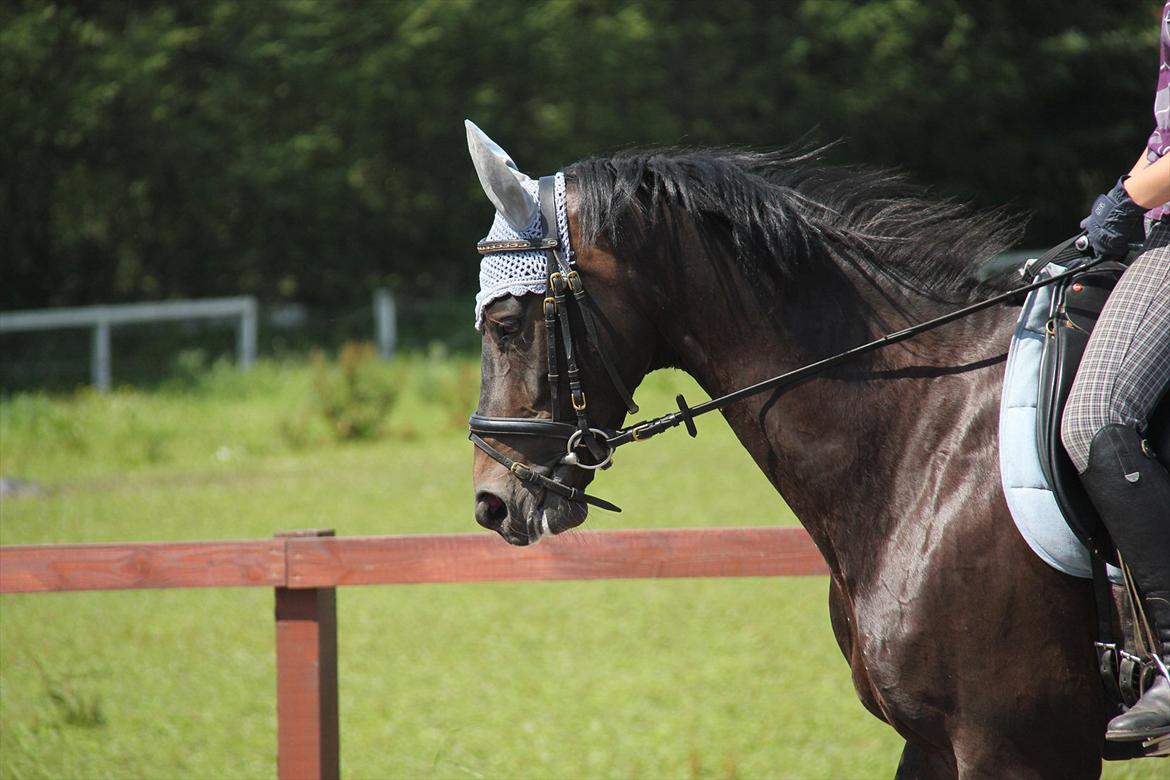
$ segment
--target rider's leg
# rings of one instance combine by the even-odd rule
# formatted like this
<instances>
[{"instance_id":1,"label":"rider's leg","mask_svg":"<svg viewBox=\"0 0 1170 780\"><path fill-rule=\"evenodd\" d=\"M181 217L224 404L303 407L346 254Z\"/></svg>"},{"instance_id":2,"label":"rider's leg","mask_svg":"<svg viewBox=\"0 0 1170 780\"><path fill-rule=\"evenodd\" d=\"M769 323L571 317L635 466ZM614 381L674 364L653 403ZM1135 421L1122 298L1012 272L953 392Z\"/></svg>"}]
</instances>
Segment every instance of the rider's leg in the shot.
<instances>
[{"instance_id":1,"label":"rider's leg","mask_svg":"<svg viewBox=\"0 0 1170 780\"><path fill-rule=\"evenodd\" d=\"M1170 384L1170 224L1163 222L1153 227L1143 252L1123 276L1106 305L1092 335L1069 398L1062 426L1063 440L1089 494L1144 598L1147 612L1161 645L1162 660L1170 665L1170 474L1154 459L1141 438L1149 416ZM1170 732L1170 681L1161 676L1138 704L1111 722L1107 736L1112 739L1138 739Z\"/></svg>"},{"instance_id":2,"label":"rider's leg","mask_svg":"<svg viewBox=\"0 0 1170 780\"><path fill-rule=\"evenodd\" d=\"M1081 478L1142 595L1155 640L1161 644L1161 660L1170 665L1170 477L1165 468L1148 454L1141 438L1134 428L1123 425L1109 425L1101 430L1092 442L1088 468ZM1110 722L1106 737L1119 740L1142 739L1170 732L1170 680L1160 676L1136 705Z\"/></svg>"}]
</instances>

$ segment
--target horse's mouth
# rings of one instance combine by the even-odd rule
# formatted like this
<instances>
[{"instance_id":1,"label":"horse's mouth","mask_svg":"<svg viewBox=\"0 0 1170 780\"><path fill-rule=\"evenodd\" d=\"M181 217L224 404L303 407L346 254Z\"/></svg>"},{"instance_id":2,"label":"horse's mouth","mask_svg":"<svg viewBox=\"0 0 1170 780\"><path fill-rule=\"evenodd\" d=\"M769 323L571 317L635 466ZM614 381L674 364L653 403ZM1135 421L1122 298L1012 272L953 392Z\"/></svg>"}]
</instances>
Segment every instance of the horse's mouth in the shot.
<instances>
[{"instance_id":1,"label":"horse's mouth","mask_svg":"<svg viewBox=\"0 0 1170 780\"><path fill-rule=\"evenodd\" d=\"M584 523L588 513L588 505L582 501L574 501L537 483L509 479L503 482L485 480L477 484L475 512L476 521L482 526L497 533L507 543L514 546L528 546L536 543L546 536L559 534ZM549 478L561 477L556 482L581 490L588 479L574 473L556 474L553 468L534 466L533 470Z\"/></svg>"},{"instance_id":2,"label":"horse's mouth","mask_svg":"<svg viewBox=\"0 0 1170 780\"><path fill-rule=\"evenodd\" d=\"M581 502L570 501L561 497L546 494L543 501L525 514L523 534L511 530L500 533L507 542L516 546L528 546L538 543L544 536L555 535L583 524L588 514L588 506Z\"/></svg>"}]
</instances>

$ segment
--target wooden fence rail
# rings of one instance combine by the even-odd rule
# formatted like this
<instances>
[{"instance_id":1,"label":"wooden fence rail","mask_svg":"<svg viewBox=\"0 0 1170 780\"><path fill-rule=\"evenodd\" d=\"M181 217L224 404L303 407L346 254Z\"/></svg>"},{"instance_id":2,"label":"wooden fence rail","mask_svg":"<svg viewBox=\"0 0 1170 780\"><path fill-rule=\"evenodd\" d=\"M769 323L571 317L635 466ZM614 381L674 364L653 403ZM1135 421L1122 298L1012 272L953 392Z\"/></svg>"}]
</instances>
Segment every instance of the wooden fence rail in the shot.
<instances>
[{"instance_id":1,"label":"wooden fence rail","mask_svg":"<svg viewBox=\"0 0 1170 780\"><path fill-rule=\"evenodd\" d=\"M581 532L546 540L534 547L513 548L487 533L338 538L323 530L288 532L270 540L64 545L0 546L0 594L163 588L260 587L275 588L278 772L280 780L337 778L339 755L335 587L356 585L649 578L825 575L829 569L803 528L761 527Z\"/></svg>"}]
</instances>

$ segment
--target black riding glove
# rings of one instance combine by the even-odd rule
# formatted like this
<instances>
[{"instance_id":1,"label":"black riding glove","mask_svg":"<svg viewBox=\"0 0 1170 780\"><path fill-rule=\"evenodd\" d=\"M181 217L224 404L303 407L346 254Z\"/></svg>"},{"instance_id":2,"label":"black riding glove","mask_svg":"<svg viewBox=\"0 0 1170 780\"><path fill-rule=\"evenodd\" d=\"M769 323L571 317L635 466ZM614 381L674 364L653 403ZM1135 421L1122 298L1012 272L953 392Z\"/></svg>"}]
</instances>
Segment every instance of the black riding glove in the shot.
<instances>
[{"instance_id":1,"label":"black riding glove","mask_svg":"<svg viewBox=\"0 0 1170 780\"><path fill-rule=\"evenodd\" d=\"M1123 257L1129 253L1129 243L1141 241L1144 237L1143 219L1146 209L1134 203L1123 186L1124 176L1110 191L1097 197L1093 204L1089 215L1079 225L1087 231L1089 242L1097 254L1104 257Z\"/></svg>"}]
</instances>

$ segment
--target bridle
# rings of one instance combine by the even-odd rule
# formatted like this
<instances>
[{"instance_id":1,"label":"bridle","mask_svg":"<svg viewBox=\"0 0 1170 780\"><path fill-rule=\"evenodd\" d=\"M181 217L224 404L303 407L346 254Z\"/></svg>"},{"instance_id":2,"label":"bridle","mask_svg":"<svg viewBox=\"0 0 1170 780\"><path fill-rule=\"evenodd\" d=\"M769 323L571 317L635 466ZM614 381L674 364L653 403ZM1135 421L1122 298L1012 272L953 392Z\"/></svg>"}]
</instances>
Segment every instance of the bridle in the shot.
<instances>
[{"instance_id":1,"label":"bridle","mask_svg":"<svg viewBox=\"0 0 1170 780\"><path fill-rule=\"evenodd\" d=\"M552 419L495 417L474 413L470 419L470 439L477 447L506 468L521 481L535 484L572 501L580 501L613 511L622 511L616 505L547 476L542 471L551 471L560 464L591 470L609 468L616 445L609 444L613 431L595 426L590 420L587 399L582 386L570 306L576 308L586 333L585 343L592 347L615 389L631 414L639 409L613 363L601 349L596 322L597 311L585 288L568 246L562 247L557 228L555 176L545 176L538 183L541 236L531 240L482 241L476 246L480 254L520 251L542 251L546 254L548 295L542 303L547 337L548 384ZM485 441L484 436L495 438L502 436L525 436L564 441L564 454L540 468L513 460ZM561 420L559 352L564 354L570 404L575 416L575 423Z\"/></svg>"},{"instance_id":2,"label":"bridle","mask_svg":"<svg viewBox=\"0 0 1170 780\"><path fill-rule=\"evenodd\" d=\"M612 384L632 415L639 410L611 360L602 351L595 320L600 316L585 287L568 246L561 246L556 219L555 176L539 179L539 197L542 232L540 238L481 242L476 245L480 255L518 251L545 251L547 258L549 294L542 303L547 334L548 375L552 418L520 418L487 416L477 412L470 417L470 439L476 447L507 469L517 480L537 486L568 499L620 513L620 507L554 478L557 466L569 466L592 471L610 467L616 447L645 440L682 424L693 438L697 436L694 418L724 407L735 401L802 380L861 355L901 341L1079 273L1107 258L1088 258L1088 243L1083 233L1062 242L1037 259L1029 261L1021 275L1031 280L1048 264L1073 262L1073 267L939 317L887 335L845 351L689 408L682 394L675 397L679 410L617 430L596 426L589 419L586 395L582 389L577 347L572 326L571 307L576 309L585 331L585 342L602 364ZM517 436L562 441L564 451L549 462L536 467L510 458L484 439ZM574 422L561 420L558 352L563 352Z\"/></svg>"}]
</instances>

